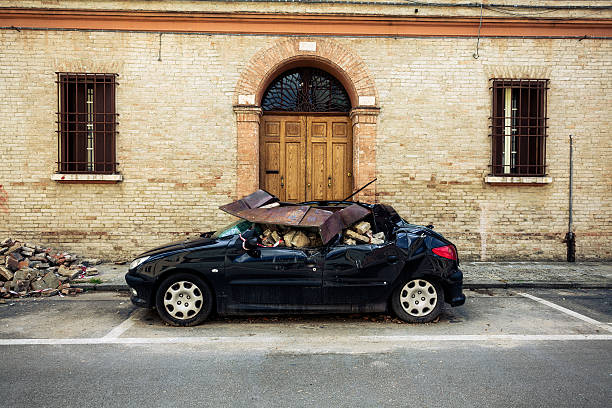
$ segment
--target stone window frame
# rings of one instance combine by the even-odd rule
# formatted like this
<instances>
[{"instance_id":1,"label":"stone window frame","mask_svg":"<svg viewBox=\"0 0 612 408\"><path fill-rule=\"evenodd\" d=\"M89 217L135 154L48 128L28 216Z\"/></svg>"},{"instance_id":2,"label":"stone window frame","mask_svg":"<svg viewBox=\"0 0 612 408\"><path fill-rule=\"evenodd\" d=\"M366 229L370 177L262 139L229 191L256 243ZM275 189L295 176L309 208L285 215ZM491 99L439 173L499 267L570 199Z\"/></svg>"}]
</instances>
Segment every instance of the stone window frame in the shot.
<instances>
[{"instance_id":1,"label":"stone window frame","mask_svg":"<svg viewBox=\"0 0 612 408\"><path fill-rule=\"evenodd\" d=\"M486 183L499 184L546 184L552 181L547 173L546 154L546 131L548 127L547 108L547 91L549 87L549 79L515 78L496 78L490 78L491 100L490 134L491 140L490 172L485 179ZM508 116L506 112L509 107L514 111L521 112L528 111L526 116L515 118L512 114ZM534 107L530 106L532 93L536 92L536 115L529 111ZM535 159L531 161L530 154L530 143L537 152ZM523 141L527 140L527 144L521 147L516 141ZM537 137L534 144L529 142L531 137ZM526 101L520 101L521 95L526 96ZM526 165L524 160L525 156L529 157ZM521 167L526 167L525 171L519 171ZM515 165L517 158L521 164ZM521 93L526 89L525 95Z\"/></svg>"},{"instance_id":2,"label":"stone window frame","mask_svg":"<svg viewBox=\"0 0 612 408\"><path fill-rule=\"evenodd\" d=\"M56 72L57 78L57 149L57 169L50 179L62 183L115 183L123 180L117 170L116 155L116 144L118 117L116 110L117 81L118 73L62 72Z\"/></svg>"}]
</instances>

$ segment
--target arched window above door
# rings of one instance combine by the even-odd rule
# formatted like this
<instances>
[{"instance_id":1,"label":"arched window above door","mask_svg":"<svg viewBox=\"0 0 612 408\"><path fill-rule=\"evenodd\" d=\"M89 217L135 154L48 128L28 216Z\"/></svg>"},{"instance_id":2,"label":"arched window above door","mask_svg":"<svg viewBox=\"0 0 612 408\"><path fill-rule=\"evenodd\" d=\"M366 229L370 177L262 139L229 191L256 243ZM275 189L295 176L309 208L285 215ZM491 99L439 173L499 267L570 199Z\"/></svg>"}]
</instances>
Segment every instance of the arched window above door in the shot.
<instances>
[{"instance_id":1,"label":"arched window above door","mask_svg":"<svg viewBox=\"0 0 612 408\"><path fill-rule=\"evenodd\" d=\"M350 112L351 104L348 94L340 82L330 74L320 69L305 67L301 67L286 71L274 80L265 91L262 101L262 111L291 112Z\"/></svg>"}]
</instances>

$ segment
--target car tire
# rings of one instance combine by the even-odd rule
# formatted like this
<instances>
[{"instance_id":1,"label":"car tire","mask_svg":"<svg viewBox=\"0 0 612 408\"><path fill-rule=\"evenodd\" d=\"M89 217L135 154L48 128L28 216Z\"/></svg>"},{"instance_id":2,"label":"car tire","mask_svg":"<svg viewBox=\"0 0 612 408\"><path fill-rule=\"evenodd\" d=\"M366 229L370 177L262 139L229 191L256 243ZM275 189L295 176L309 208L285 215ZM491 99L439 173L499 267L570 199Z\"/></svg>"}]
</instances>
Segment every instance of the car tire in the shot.
<instances>
[{"instance_id":1,"label":"car tire","mask_svg":"<svg viewBox=\"0 0 612 408\"><path fill-rule=\"evenodd\" d=\"M443 308L444 300L444 293L439 283L431 278L422 277L410 278L402 282L398 286L393 292L391 302L391 307L396 316L407 322L414 323L426 323L431 322L440 315Z\"/></svg>"},{"instance_id":2,"label":"car tire","mask_svg":"<svg viewBox=\"0 0 612 408\"><path fill-rule=\"evenodd\" d=\"M156 293L156 306L158 313L162 319L169 324L175 326L194 326L199 324L206 320L212 312L213 306L213 297L212 292L208 284L198 277L192 274L186 273L180 273L171 276L164 280L159 287Z\"/></svg>"}]
</instances>

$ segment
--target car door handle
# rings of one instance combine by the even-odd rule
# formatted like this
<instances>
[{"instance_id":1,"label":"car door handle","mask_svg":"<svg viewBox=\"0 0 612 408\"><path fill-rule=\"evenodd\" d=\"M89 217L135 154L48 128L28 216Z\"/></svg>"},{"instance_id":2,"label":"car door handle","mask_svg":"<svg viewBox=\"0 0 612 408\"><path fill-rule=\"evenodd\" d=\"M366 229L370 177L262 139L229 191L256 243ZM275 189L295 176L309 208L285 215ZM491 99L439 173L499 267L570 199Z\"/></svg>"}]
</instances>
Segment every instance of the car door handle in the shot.
<instances>
[{"instance_id":1,"label":"car door handle","mask_svg":"<svg viewBox=\"0 0 612 408\"><path fill-rule=\"evenodd\" d=\"M399 260L398 256L394 255L390 255L392 256L388 256L387 261L390 263L395 263Z\"/></svg>"}]
</instances>

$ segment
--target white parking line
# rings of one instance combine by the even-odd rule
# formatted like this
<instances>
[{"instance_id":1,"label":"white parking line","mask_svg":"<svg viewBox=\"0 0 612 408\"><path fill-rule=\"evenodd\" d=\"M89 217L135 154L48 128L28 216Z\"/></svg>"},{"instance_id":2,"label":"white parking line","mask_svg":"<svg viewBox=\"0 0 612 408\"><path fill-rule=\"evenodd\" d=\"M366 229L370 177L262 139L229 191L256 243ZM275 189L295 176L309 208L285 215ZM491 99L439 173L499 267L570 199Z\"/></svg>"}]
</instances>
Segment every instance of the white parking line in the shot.
<instances>
[{"instance_id":1,"label":"white parking line","mask_svg":"<svg viewBox=\"0 0 612 408\"><path fill-rule=\"evenodd\" d=\"M384 343L395 346L412 343L455 342L528 341L569 341L612 340L612 335L604 334L575 334L531 335L511 334L503 335L486 334L482 335L407 335L375 336L317 337L316 343L304 337L280 336L223 336L187 337L123 338L117 337L87 338L43 339L0 339L0 346L33 345L85 345L108 344L199 344L203 345L228 344L236 346L245 345L258 345L263 349L278 350L296 348L322 351L333 349L335 344L341 347L356 348L360 346Z\"/></svg>"},{"instance_id":2,"label":"white parking line","mask_svg":"<svg viewBox=\"0 0 612 408\"><path fill-rule=\"evenodd\" d=\"M593 319L586 316L563 307L551 302L529 294L519 292L518 294L524 297L528 298L562 312L571 316L589 323L594 325L602 329L607 331L612 332L612 328L606 324Z\"/></svg>"},{"instance_id":3,"label":"white parking line","mask_svg":"<svg viewBox=\"0 0 612 408\"><path fill-rule=\"evenodd\" d=\"M105 339L114 339L120 336L131 327L132 327L135 322L146 312L144 309L139 309L133 313L124 321L119 325L113 329L102 338Z\"/></svg>"}]
</instances>

